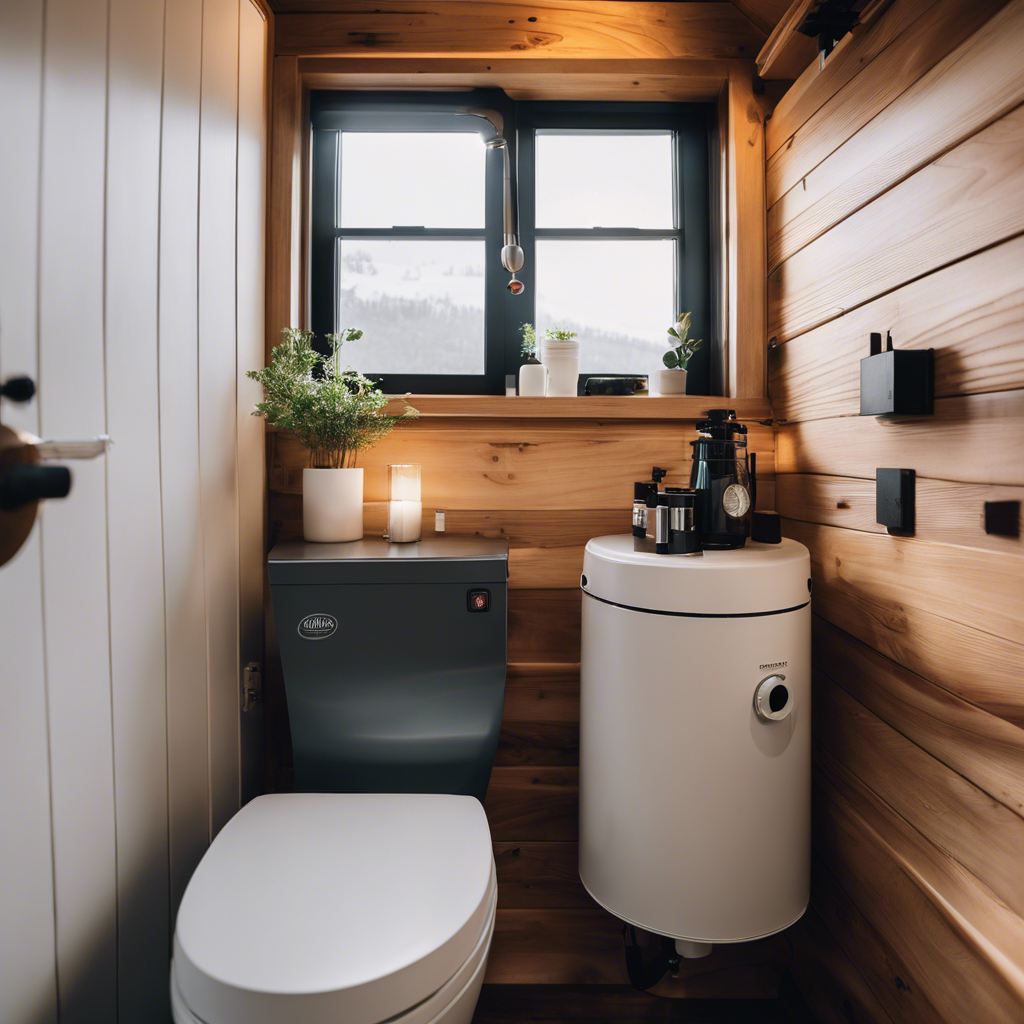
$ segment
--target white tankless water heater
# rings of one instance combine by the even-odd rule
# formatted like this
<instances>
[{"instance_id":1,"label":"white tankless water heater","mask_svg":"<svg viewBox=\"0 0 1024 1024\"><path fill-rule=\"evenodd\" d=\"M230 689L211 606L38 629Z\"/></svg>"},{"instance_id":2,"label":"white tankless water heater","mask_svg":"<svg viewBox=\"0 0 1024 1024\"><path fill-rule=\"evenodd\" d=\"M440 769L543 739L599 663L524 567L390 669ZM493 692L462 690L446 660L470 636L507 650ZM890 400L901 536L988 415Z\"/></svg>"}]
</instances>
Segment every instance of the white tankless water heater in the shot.
<instances>
[{"instance_id":1,"label":"white tankless water heater","mask_svg":"<svg viewBox=\"0 0 1024 1024\"><path fill-rule=\"evenodd\" d=\"M786 929L803 914L809 899L810 821L810 565L808 549L791 540L685 554L668 554L661 532L658 550L638 550L631 535L592 539L586 546L583 574L579 863L582 882L596 901L622 920L675 942L682 955L703 955L703 944L749 941ZM677 499L657 493L647 502L653 521L656 503ZM633 534L643 538L643 499L639 500L641 526Z\"/></svg>"}]
</instances>

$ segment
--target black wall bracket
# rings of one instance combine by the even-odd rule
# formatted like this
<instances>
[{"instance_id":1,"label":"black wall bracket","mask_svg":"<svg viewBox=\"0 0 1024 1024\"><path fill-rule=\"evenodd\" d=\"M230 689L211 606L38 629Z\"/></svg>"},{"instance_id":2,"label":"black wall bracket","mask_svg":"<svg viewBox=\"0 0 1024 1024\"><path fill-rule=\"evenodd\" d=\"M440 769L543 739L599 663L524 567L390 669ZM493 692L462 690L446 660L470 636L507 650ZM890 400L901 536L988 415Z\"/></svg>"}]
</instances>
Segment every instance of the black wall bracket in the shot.
<instances>
[{"instance_id":1,"label":"black wall bracket","mask_svg":"<svg viewBox=\"0 0 1024 1024\"><path fill-rule=\"evenodd\" d=\"M1020 536L1020 509L1021 503L1017 501L984 502L984 527L986 534L1016 538Z\"/></svg>"},{"instance_id":2,"label":"black wall bracket","mask_svg":"<svg viewBox=\"0 0 1024 1024\"><path fill-rule=\"evenodd\" d=\"M886 526L890 534L899 535L913 534L915 527L915 485L916 475L914 469L888 468L878 468L876 472L876 521L880 524Z\"/></svg>"},{"instance_id":3,"label":"black wall bracket","mask_svg":"<svg viewBox=\"0 0 1024 1024\"><path fill-rule=\"evenodd\" d=\"M905 415L932 415L934 411L934 350L894 350L891 334L887 332L884 348L881 333L872 333L870 337L870 355L861 360L860 401L860 416Z\"/></svg>"}]
</instances>

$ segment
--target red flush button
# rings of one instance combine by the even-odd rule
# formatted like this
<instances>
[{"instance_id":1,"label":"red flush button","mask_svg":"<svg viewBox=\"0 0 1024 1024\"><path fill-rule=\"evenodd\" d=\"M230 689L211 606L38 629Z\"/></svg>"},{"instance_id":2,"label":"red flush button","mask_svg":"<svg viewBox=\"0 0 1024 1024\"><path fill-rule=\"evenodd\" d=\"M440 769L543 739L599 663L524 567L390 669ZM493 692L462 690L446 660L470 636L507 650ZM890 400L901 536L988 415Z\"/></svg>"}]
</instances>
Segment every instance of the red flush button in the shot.
<instances>
[{"instance_id":1,"label":"red flush button","mask_svg":"<svg viewBox=\"0 0 1024 1024\"><path fill-rule=\"evenodd\" d=\"M475 590L468 593L468 609L472 612L485 612L489 610L489 591L485 590Z\"/></svg>"}]
</instances>

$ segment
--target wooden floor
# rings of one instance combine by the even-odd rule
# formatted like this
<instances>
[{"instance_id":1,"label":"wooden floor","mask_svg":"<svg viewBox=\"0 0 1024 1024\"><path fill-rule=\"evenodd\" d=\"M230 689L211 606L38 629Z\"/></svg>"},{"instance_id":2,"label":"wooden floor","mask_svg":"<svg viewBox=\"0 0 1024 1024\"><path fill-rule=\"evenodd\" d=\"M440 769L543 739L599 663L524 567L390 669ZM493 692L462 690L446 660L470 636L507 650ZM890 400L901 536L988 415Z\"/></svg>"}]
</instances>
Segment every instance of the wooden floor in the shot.
<instances>
[{"instance_id":1,"label":"wooden floor","mask_svg":"<svg viewBox=\"0 0 1024 1024\"><path fill-rule=\"evenodd\" d=\"M589 1024L646 1024L650 1022L675 1022L679 1024L815 1024L815 1020L791 985L784 986L784 994L777 1000L696 1000L670 999L651 995L626 986L602 985L485 985L472 1024L562 1024L566 1022L585 1022Z\"/></svg>"}]
</instances>

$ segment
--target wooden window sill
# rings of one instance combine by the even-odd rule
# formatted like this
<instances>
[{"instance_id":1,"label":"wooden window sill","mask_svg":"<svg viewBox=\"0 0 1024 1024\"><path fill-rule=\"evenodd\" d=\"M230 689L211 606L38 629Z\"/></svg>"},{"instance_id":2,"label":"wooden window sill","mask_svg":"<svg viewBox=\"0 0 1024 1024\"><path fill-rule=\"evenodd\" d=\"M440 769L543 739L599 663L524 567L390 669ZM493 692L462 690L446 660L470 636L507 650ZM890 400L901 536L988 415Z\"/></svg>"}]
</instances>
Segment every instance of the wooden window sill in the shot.
<instances>
[{"instance_id":1,"label":"wooden window sill","mask_svg":"<svg viewBox=\"0 0 1024 1024\"><path fill-rule=\"evenodd\" d=\"M767 399L741 399L716 396L589 396L557 398L486 395L413 395L404 396L404 401L419 411L421 418L548 419L695 420L702 418L710 408L727 408L735 410L739 419L749 421L771 419L771 409ZM402 398L395 398L387 409L396 414L404 407Z\"/></svg>"}]
</instances>

